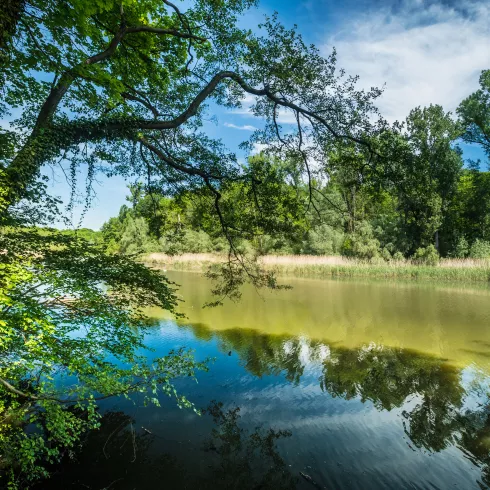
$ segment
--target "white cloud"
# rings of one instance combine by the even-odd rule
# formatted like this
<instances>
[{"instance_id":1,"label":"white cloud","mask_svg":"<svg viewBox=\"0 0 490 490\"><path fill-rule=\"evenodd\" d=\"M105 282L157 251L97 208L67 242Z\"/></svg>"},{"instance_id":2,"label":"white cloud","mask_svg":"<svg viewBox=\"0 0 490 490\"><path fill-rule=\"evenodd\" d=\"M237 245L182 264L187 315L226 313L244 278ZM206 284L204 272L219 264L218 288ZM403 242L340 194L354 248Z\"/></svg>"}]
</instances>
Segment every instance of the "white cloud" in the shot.
<instances>
[{"instance_id":1,"label":"white cloud","mask_svg":"<svg viewBox=\"0 0 490 490\"><path fill-rule=\"evenodd\" d=\"M251 111L251 106L255 103L257 98L253 95L246 92L241 100L241 107L236 108L231 111L234 114L246 116L253 117L253 115Z\"/></svg>"},{"instance_id":2,"label":"white cloud","mask_svg":"<svg viewBox=\"0 0 490 490\"><path fill-rule=\"evenodd\" d=\"M245 125L241 126L230 123L225 122L224 125L226 127L232 128L240 130L250 131L254 131L258 129L257 128L251 125Z\"/></svg>"},{"instance_id":3,"label":"white cloud","mask_svg":"<svg viewBox=\"0 0 490 490\"><path fill-rule=\"evenodd\" d=\"M241 101L242 106L231 111L232 113L244 117L255 118L251 108L256 102L256 97L246 93L244 97ZM277 119L278 123L283 124L296 124L296 119L294 113L289 109L281 107L282 108L278 108L277 115ZM247 128L253 126L244 126L240 128L236 126L225 123L225 126L234 127L238 129Z\"/></svg>"},{"instance_id":4,"label":"white cloud","mask_svg":"<svg viewBox=\"0 0 490 490\"><path fill-rule=\"evenodd\" d=\"M255 142L254 144L253 142L253 146L250 153L252 155L260 154L262 151L267 149L268 145L260 143Z\"/></svg>"},{"instance_id":5,"label":"white cloud","mask_svg":"<svg viewBox=\"0 0 490 490\"><path fill-rule=\"evenodd\" d=\"M447 110L454 111L460 101L478 87L478 78L482 69L490 68L490 5L486 2L460 2L457 10L436 3L429 7L419 6L414 9L414 3L407 0L407 5L398 10L396 15L387 17L383 12L366 15L346 22L337 36L331 37L322 52L327 55L334 45L337 49L339 66L346 69L347 73L360 75L360 85L365 88L386 84L385 92L377 104L385 118L391 121L404 119L412 108L433 103L440 104Z\"/></svg>"}]
</instances>

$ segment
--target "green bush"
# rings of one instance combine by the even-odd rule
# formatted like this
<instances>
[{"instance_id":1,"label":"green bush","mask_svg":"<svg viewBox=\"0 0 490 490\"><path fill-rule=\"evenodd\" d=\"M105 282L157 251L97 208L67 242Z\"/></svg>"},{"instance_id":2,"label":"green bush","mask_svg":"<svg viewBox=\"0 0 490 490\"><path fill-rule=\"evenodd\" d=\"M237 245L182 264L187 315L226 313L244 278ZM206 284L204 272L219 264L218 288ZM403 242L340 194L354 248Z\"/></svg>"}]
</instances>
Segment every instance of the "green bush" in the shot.
<instances>
[{"instance_id":1,"label":"green bush","mask_svg":"<svg viewBox=\"0 0 490 490\"><path fill-rule=\"evenodd\" d=\"M477 259L490 258L490 242L483 240L476 239L472 245L469 252L469 257Z\"/></svg>"},{"instance_id":2,"label":"green bush","mask_svg":"<svg viewBox=\"0 0 490 490\"><path fill-rule=\"evenodd\" d=\"M453 257L458 258L466 258L470 254L470 250L469 245L465 237L460 237L456 245L453 253Z\"/></svg>"},{"instance_id":3,"label":"green bush","mask_svg":"<svg viewBox=\"0 0 490 490\"><path fill-rule=\"evenodd\" d=\"M177 255L185 253L203 253L215 251L215 245L209 235L205 232L201 230L197 231L191 229L187 229L176 233L170 234L160 239L159 242L161 251L170 255Z\"/></svg>"},{"instance_id":4,"label":"green bush","mask_svg":"<svg viewBox=\"0 0 490 490\"><path fill-rule=\"evenodd\" d=\"M216 252L227 252L229 249L229 242L223 237L218 237L214 239L213 238L212 243L213 251Z\"/></svg>"},{"instance_id":5,"label":"green bush","mask_svg":"<svg viewBox=\"0 0 490 490\"><path fill-rule=\"evenodd\" d=\"M439 254L433 244L426 247L422 247L418 248L412 258L414 262L421 265L436 266L439 262Z\"/></svg>"},{"instance_id":6,"label":"green bush","mask_svg":"<svg viewBox=\"0 0 490 490\"><path fill-rule=\"evenodd\" d=\"M372 228L370 224L366 222L360 222L356 231L356 232L347 236L342 246L342 255L351 256L367 260L371 260L377 257L380 257L380 242L374 237Z\"/></svg>"},{"instance_id":7,"label":"green bush","mask_svg":"<svg viewBox=\"0 0 490 490\"><path fill-rule=\"evenodd\" d=\"M280 255L297 253L292 246L290 241L283 237L273 237L269 235L261 235L254 240L254 244L256 251L259 255L275 254Z\"/></svg>"},{"instance_id":8,"label":"green bush","mask_svg":"<svg viewBox=\"0 0 490 490\"><path fill-rule=\"evenodd\" d=\"M341 232L326 224L321 225L316 227L308 232L307 240L303 248L303 253L315 255L337 255L340 253L344 239L344 234Z\"/></svg>"},{"instance_id":9,"label":"green bush","mask_svg":"<svg viewBox=\"0 0 490 490\"><path fill-rule=\"evenodd\" d=\"M404 261L405 259L405 257L402 252L398 251L396 251L392 256L392 260L397 262Z\"/></svg>"},{"instance_id":10,"label":"green bush","mask_svg":"<svg viewBox=\"0 0 490 490\"><path fill-rule=\"evenodd\" d=\"M132 254L153 252L158 250L158 245L155 240L150 237L148 225L143 218L134 218L129 215L125 219L123 225L123 231L119 243L119 250L124 254Z\"/></svg>"},{"instance_id":11,"label":"green bush","mask_svg":"<svg viewBox=\"0 0 490 490\"><path fill-rule=\"evenodd\" d=\"M385 261L389 261L392 259L392 255L387 247L383 247L380 251L380 257Z\"/></svg>"},{"instance_id":12,"label":"green bush","mask_svg":"<svg viewBox=\"0 0 490 490\"><path fill-rule=\"evenodd\" d=\"M368 260L369 264L373 265L374 266L382 266L386 265L386 261L383 257L378 255L373 257Z\"/></svg>"}]
</instances>

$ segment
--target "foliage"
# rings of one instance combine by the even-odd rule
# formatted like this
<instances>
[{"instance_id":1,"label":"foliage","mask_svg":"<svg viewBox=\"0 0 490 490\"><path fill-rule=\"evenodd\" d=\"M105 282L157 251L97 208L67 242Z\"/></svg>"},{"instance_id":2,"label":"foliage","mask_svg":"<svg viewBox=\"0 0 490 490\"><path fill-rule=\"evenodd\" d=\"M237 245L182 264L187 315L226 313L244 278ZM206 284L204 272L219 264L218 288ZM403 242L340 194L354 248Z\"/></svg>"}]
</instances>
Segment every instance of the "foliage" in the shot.
<instances>
[{"instance_id":1,"label":"foliage","mask_svg":"<svg viewBox=\"0 0 490 490\"><path fill-rule=\"evenodd\" d=\"M20 114L0 135L0 275L1 291L0 317L2 360L0 364L2 470L12 483L24 486L46 473L45 466L76 446L85 430L98 427L97 399L144 390L155 404L159 391L175 396L181 407L191 404L173 389L172 378L181 375L192 376L200 365L186 352L170 353L166 358L151 360L144 348L144 333L149 327L143 308L154 306L174 311L176 299L173 285L163 276L134 261L133 255L163 247L168 251L199 250L226 245L229 260L214 277L218 282L215 291L222 296L237 298L237 287L249 280L257 286L277 287L273 274L259 270L249 245L262 235L299 236L307 229L303 216L312 205L287 182L312 188L313 175L306 176L313 153L305 148L305 139L315 141L316 156L340 138L350 141L359 153L372 152L370 139L381 125L373 102L381 93L377 88L366 92L356 88L356 79L337 70L335 53L325 59L296 33L281 26L276 16L265 20L257 35L237 27L237 17L255 4L255 0L192 1L182 10L168 0L94 2L85 0L8 2L9 11L0 18L2 89L0 93L0 115ZM83 230L60 232L32 226L52 226L61 220L60 201L49 195L43 170L61 165L72 188L71 211L78 189L77 174L79 167L87 166L86 208L93 197L92 184L98 172L126 177L138 183L132 187L129 206L103 227L101 236ZM211 139L203 132L205 112L211 103L230 108L239 108L247 95L253 98L253 112L264 119L265 129L253 136L250 146L259 138L272 151L271 158L254 158L243 167L221 141ZM281 134L276 118L278 108L291 112L298 123L288 135ZM287 164L280 143L288 137Z\"/></svg>"},{"instance_id":2,"label":"foliage","mask_svg":"<svg viewBox=\"0 0 490 490\"><path fill-rule=\"evenodd\" d=\"M1 429L2 463L12 482L24 485L45 473L45 465L76 445L85 429L97 427L97 398L144 390L155 403L158 391L173 395L183 407L191 404L173 389L172 379L203 367L182 351L151 361L144 353L143 335L149 326L143 308L154 305L173 312L176 302L173 285L159 274L133 261L132 255L164 247L168 251L226 248L228 261L209 274L216 282L217 303L240 295L237 288L247 281L259 286L278 288L273 273L261 270L253 259L262 237L269 237L276 245L298 250L307 249L320 233L332 233L332 250L342 240L354 254L374 258L384 249L409 254L430 244L444 227L444 213L450 207L461 168L460 153L452 145L460 130L438 105L412 111L404 129L397 125L390 130L373 105L382 92L378 89L358 90L356 80L336 68L336 52L325 58L294 31L283 27L276 16L266 18L256 34L238 27L238 18L255 0L190 1L184 12L168 0L121 1L53 0L8 1L9 15L0 17L1 68L0 115L19 114L10 127L0 130L0 317L2 360L0 364L1 408L5 415ZM130 203L102 229L103 246L96 235L81 231L64 233L30 227L36 225L52 226L59 218L59 201L49 195L42 171L69 162L67 177L75 193L77 169L87 166L87 207L92 195L92 183L98 172L132 178L138 184L132 187ZM267 146L267 153L240 164L235 153L204 133L206 110L214 104L237 109L246 97L252 98L252 112L265 123L243 146L244 150L258 143ZM369 221L379 213L399 235L387 241ZM288 112L297 124L284 128L278 121L278 111ZM331 161L330 169L311 164ZM461 232L473 242L481 236ZM324 218L333 229L319 228ZM373 196L383 196L383 205L377 205Z\"/></svg>"},{"instance_id":3,"label":"foliage","mask_svg":"<svg viewBox=\"0 0 490 490\"><path fill-rule=\"evenodd\" d=\"M373 235L373 230L369 223L363 222L357 225L356 231L347 238L343 245L343 254L356 257L363 259L372 259L379 257L380 247L380 243Z\"/></svg>"},{"instance_id":4,"label":"foliage","mask_svg":"<svg viewBox=\"0 0 490 490\"><path fill-rule=\"evenodd\" d=\"M472 258L481 259L486 258L490 258L490 242L488 241L477 239L472 245L469 251L469 256Z\"/></svg>"},{"instance_id":5,"label":"foliage","mask_svg":"<svg viewBox=\"0 0 490 490\"><path fill-rule=\"evenodd\" d=\"M457 110L457 113L465 130L463 137L466 142L473 143L481 145L488 157L490 157L490 70L484 70L479 77L480 89L478 90L462 101Z\"/></svg>"},{"instance_id":6,"label":"foliage","mask_svg":"<svg viewBox=\"0 0 490 490\"><path fill-rule=\"evenodd\" d=\"M461 122L456 122L438 106L413 109L404 124L397 124L381 135L378 142L385 158L371 161L352 143L337 142L329 148L329 159L322 170L328 177L325 183L313 182L314 187L301 183L298 174L293 172L298 157L287 153L282 159L263 153L250 159L244 167L244 172L252 171L261 185L247 181L228 183L220 189L220 201L228 208L240 209L240 213L223 214L225 222L235 223L223 237L221 228L213 221L205 187L180 191L170 197L140 189L137 203L132 212L146 220L150 228L150 235L161 236L158 251L169 253L226 251L222 239L232 238L237 243L248 243L259 254L306 254L343 255L370 260L391 260L396 253L399 260L413 256L419 249L434 245L441 256L465 256L475 240L490 240L490 173L480 169L480 162L468 162L468 168L462 169L461 151L454 143L461 134ZM462 240L468 240L468 251L461 250Z\"/></svg>"},{"instance_id":7,"label":"foliage","mask_svg":"<svg viewBox=\"0 0 490 490\"><path fill-rule=\"evenodd\" d=\"M309 230L305 241L304 242L301 252L306 254L321 255L339 255L342 249L342 245L344 240L344 233L327 224L320 224L320 225L313 227Z\"/></svg>"},{"instance_id":8,"label":"foliage","mask_svg":"<svg viewBox=\"0 0 490 490\"><path fill-rule=\"evenodd\" d=\"M146 393L148 401L157 403L158 392L175 397L179 406L192 407L192 403L175 391L171 381L178 376L194 376L195 370L206 366L194 361L191 354L183 351L171 352L168 356L151 360L144 353L144 334L151 326L142 308L154 306L172 311L177 303L173 285L163 276L120 255L110 255L81 238L54 231L10 228L1 230L0 247L4 251L0 258L1 307L0 312L1 345L0 383L2 422L0 429L0 443L3 467L11 470L11 484L25 486L31 481L46 475L45 464L57 461L65 451L72 451L86 429L98 428L97 400L138 391Z\"/></svg>"},{"instance_id":9,"label":"foliage","mask_svg":"<svg viewBox=\"0 0 490 490\"><path fill-rule=\"evenodd\" d=\"M424 248L422 247L417 249L413 256L413 261L420 264L432 266L436 266L439 262L439 255L435 247L432 244Z\"/></svg>"},{"instance_id":10,"label":"foliage","mask_svg":"<svg viewBox=\"0 0 490 490\"><path fill-rule=\"evenodd\" d=\"M396 126L393 132L387 132L382 137L384 151L389 155L382 163L381 185L396 196L396 204L400 219L399 226L400 233L396 240L397 249L408 255L412 254L420 247L425 247L437 241L443 228L445 212L456 191L458 181L462 166L461 151L452 143L460 134L460 128L441 107L432 105L426 108L417 108L411 111L404 124Z\"/></svg>"},{"instance_id":11,"label":"foliage","mask_svg":"<svg viewBox=\"0 0 490 490\"><path fill-rule=\"evenodd\" d=\"M149 235L149 230L148 225L144 219L140 218L133 218L129 213L125 219L119 243L119 248L122 253L127 254L134 254L144 252L150 252L156 250L156 245Z\"/></svg>"},{"instance_id":12,"label":"foliage","mask_svg":"<svg viewBox=\"0 0 490 490\"><path fill-rule=\"evenodd\" d=\"M460 237L458 241L454 250L454 257L459 258L466 258L469 254L469 246L467 241L465 237Z\"/></svg>"}]
</instances>

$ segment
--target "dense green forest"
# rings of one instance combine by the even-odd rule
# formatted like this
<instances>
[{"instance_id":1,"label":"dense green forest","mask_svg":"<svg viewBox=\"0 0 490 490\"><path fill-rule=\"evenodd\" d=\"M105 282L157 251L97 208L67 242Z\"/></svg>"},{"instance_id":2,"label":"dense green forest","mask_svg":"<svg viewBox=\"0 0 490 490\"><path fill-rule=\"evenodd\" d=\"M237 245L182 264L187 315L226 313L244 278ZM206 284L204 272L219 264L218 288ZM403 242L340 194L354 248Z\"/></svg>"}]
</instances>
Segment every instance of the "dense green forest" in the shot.
<instances>
[{"instance_id":1,"label":"dense green forest","mask_svg":"<svg viewBox=\"0 0 490 490\"><path fill-rule=\"evenodd\" d=\"M455 120L439 106L413 110L399 131L389 136L398 138L396 151L402 154L372 164L351 146L336 146L328 156L326 162L316 162L323 169L323 180L314 182L315 200L310 202L310 188L298 178L292 179L289 169L294 168L294 161L278 159L264 153L249 158L242 171L246 173L251 169L286 198L278 215L282 218L280 223L274 223L273 234L267 232L267 225L260 222L262 212L270 221L277 210L268 195L259 195L253 187L238 181L221 190L223 207L239 209L240 220L256 219L258 226L247 233L240 233L238 245L243 251L260 254L288 254L341 255L373 260L396 260L411 258L429 263L436 261L438 256L460 258L490 258L490 174L480 161L468 161L464 164L458 143L465 139L474 143L472 122L464 121L477 98L473 96L462 102L458 110L461 119ZM119 215L103 225L100 237L111 251L129 254L160 252L172 254L228 251L228 243L219 224L212 218L215 212L212 193L204 186L193 190L179 189L163 194L160 190L140 183L130 187L129 205L122 206ZM481 77L482 90L476 96L483 94L488 98L487 71Z\"/></svg>"}]
</instances>

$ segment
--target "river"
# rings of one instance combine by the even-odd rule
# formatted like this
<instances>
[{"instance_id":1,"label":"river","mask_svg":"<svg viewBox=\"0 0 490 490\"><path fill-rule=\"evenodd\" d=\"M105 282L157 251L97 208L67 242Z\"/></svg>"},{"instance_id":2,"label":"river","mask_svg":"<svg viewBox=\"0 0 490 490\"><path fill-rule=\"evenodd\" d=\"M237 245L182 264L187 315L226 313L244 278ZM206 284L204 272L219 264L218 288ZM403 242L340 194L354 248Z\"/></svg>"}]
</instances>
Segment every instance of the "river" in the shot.
<instances>
[{"instance_id":1,"label":"river","mask_svg":"<svg viewBox=\"0 0 490 490\"><path fill-rule=\"evenodd\" d=\"M222 307L202 310L201 306L210 299L210 285L204 277L191 272L171 272L169 277L181 285L179 295L185 300L179 308L188 317L177 322L163 311L150 311L156 323L146 341L159 356L179 347L194 348L197 359L213 358L208 372L198 373L198 382L180 379L176 386L199 408L207 409L202 415L177 408L173 400L161 397L161 407L144 406L140 396L104 401L102 429L89 435L81 452L63 464L41 488L142 489L212 489L217 488L290 489L481 489L490 486L490 289L411 283L340 280L287 280L293 289L275 292L258 292L248 287L239 303L227 303Z\"/></svg>"}]
</instances>

